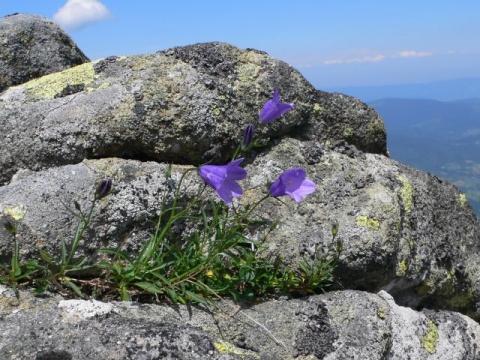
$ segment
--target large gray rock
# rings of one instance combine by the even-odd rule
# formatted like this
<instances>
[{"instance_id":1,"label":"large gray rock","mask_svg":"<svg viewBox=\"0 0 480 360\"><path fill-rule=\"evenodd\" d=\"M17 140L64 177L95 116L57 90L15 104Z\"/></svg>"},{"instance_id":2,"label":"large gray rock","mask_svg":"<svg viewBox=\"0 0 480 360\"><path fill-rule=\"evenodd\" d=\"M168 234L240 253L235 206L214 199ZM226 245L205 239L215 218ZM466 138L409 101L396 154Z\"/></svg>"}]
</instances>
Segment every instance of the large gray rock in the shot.
<instances>
[{"instance_id":1,"label":"large gray rock","mask_svg":"<svg viewBox=\"0 0 480 360\"><path fill-rule=\"evenodd\" d=\"M0 18L0 92L11 86L24 83L32 79L63 70L89 61L68 35L55 23L41 16L25 14L14 14Z\"/></svg>"},{"instance_id":2,"label":"large gray rock","mask_svg":"<svg viewBox=\"0 0 480 360\"><path fill-rule=\"evenodd\" d=\"M77 165L68 165L39 172L25 171L20 172L9 185L0 187L0 214L5 215L17 224L17 235L24 257L31 258L38 255L36 247L40 246L51 254L59 254L62 238L70 245L73 241L78 219L68 210L76 211L74 201L78 203L85 214L89 212L97 185L106 177L113 178L113 186L111 195L99 201L93 209L92 223L79 245L77 256L88 256L93 262L99 248L116 247L121 243L132 251L136 251L153 233L155 220L160 210L163 195L167 194L167 204L171 206L173 193L184 170L191 167L173 165L171 178L165 178L166 165L153 162L144 162L114 158L96 160L87 160ZM203 184L198 176L193 173L184 180L182 190L182 198L190 200ZM7 234L5 228L0 226L0 260L8 263L12 250L11 237Z\"/></svg>"},{"instance_id":3,"label":"large gray rock","mask_svg":"<svg viewBox=\"0 0 480 360\"><path fill-rule=\"evenodd\" d=\"M261 52L253 50L242 50L224 43L207 43L167 50L156 54L107 59L82 65L38 79L8 90L0 95L0 148L4 150L0 154L0 184L6 183L18 169L38 170L54 166L77 163L86 158L118 157L197 165L210 160L223 161L231 157L248 122L257 122L259 110L272 95L274 88L278 88L284 101L295 103L295 110L288 113L282 120L266 126L258 126L257 134L265 138L275 138L291 133L303 138L325 141L349 140L359 148L379 153L386 153L386 137L383 122L373 110L366 111L366 106L350 106L350 113L359 115L346 117L330 131L330 124L339 108L336 104L331 110L327 101L292 67Z\"/></svg>"},{"instance_id":4,"label":"large gray rock","mask_svg":"<svg viewBox=\"0 0 480 360\"><path fill-rule=\"evenodd\" d=\"M0 167L0 222L15 221L22 259L38 257L37 246L59 255L62 238L70 245L77 221L66 207L89 209L96 184L106 177L114 179L113 193L96 203L92 225L80 243L77 255L96 261L98 248L122 246L135 252L153 232L152 222L157 218L163 193L168 207L182 172L209 160L220 163L228 160L241 140L244 125L257 120L259 110L277 87L284 101L295 102L295 109L268 126L257 126L257 135L265 141L264 147L255 149L244 161L249 176L242 182L245 192L238 204L251 204L263 197L281 172L293 167L304 167L318 189L301 204L268 198L253 215L259 226L250 230L252 238L260 239L277 219L280 226L265 238L263 255L280 256L284 263L295 266L299 260L332 246L331 223L337 220L340 227L337 239L342 241L344 249L337 268L334 289L387 290L399 305L440 310L419 312L396 306L389 295L342 291L304 300L270 301L241 311L262 331L251 331L251 325L226 322L219 336L219 315L211 327L204 314L196 320L160 315L174 310L147 305L148 317L142 317L142 307L115 305L121 317L103 318L92 326L90 321L74 322L84 335L91 330L98 348L106 333L102 329L118 328L114 335L116 345L130 318L140 319L134 325L142 345L151 336L152 351L173 350L163 356L185 356L194 348L215 358L250 358L259 354L265 358L347 358L385 358L478 359L477 324L463 315L442 311L449 308L480 320L480 232L478 222L464 195L452 185L387 158L385 128L375 111L357 100L340 94L328 94L314 89L295 69L256 50L242 50L220 42L170 49L156 54L107 59L82 65L10 88L0 95ZM44 346L39 354L31 347L24 348L39 357L71 356L69 339L54 342L62 327L70 329L56 303L44 313L4 311L9 320L0 325L11 338L28 328L23 343L36 336ZM191 199L204 184L193 170L182 185L180 204ZM0 261L9 262L13 246L11 236L0 225ZM53 330L46 338L35 324L25 328L21 323L36 315L47 318ZM166 339L149 335L156 326L163 328ZM22 357L21 342L15 342L10 351ZM165 178L166 163L173 163L171 178ZM126 346L135 356L146 348ZM168 332L185 340L182 344L169 339ZM216 195L208 188L207 199ZM38 300L44 310L50 305Z\"/></svg>"},{"instance_id":5,"label":"large gray rock","mask_svg":"<svg viewBox=\"0 0 480 360\"><path fill-rule=\"evenodd\" d=\"M125 302L102 303L98 301L64 300L53 298L36 299L24 293L18 300L4 290L0 310L0 329L3 335L0 341L0 357L16 359L189 359L356 359L413 359L472 360L480 358L480 326L468 317L458 313L425 311L419 312L397 305L389 294L383 291L377 295L355 291L344 291L294 300L272 300L245 309L226 301L210 309Z\"/></svg>"},{"instance_id":6,"label":"large gray rock","mask_svg":"<svg viewBox=\"0 0 480 360\"><path fill-rule=\"evenodd\" d=\"M295 263L303 254L309 256L309 249L326 249L332 245L331 224L336 220L339 225L338 239L342 240L344 249L337 271L339 287L372 291L387 290L400 304L416 307L429 307L462 311L477 319L480 318L480 229L477 217L461 192L455 186L434 176L401 164L382 155L361 153L346 146L340 146L334 152L315 142L303 142L293 139L282 139L266 153L259 154L248 168L249 172L245 187L255 191L246 193L244 200L262 198L268 187L283 170L299 166L305 168L309 178L317 184L317 190L305 201L297 205L292 201L286 206L279 202L272 201L266 202L257 210L263 220L272 223L279 219L279 228L270 234L265 245L273 256L281 255L287 263Z\"/></svg>"},{"instance_id":7,"label":"large gray rock","mask_svg":"<svg viewBox=\"0 0 480 360\"><path fill-rule=\"evenodd\" d=\"M336 273L337 287L372 291L387 290L403 305L460 311L479 319L480 284L478 275L480 260L479 226L476 216L457 187L380 155L362 153L357 150L343 146L334 151L314 141L304 142L291 138L272 142L268 152L258 154L246 167L249 175L243 183L245 193L240 202L244 204L252 204L267 194L269 185L286 169L299 166L305 168L309 178L317 184L317 191L299 205L286 198L284 203L271 199L266 200L254 215L265 225L252 230L251 237L260 239L274 221L280 224L265 240L263 254L274 257L280 256L286 264L295 265L304 257L332 246L331 223L336 219L340 227L338 237L344 248ZM162 194L166 191L168 195L167 205L171 204L173 192L183 171L191 167L173 166L171 180L165 178L166 164L112 158L97 160L88 160L76 165L69 165L37 172L25 171L18 173L11 183L0 188L0 213L17 216L19 227L17 236L25 257L37 256L37 244L52 253L59 253L62 238L72 243L77 221L65 207L74 208L73 201L77 201L85 211L90 205L95 187L103 178L110 177L114 179L113 193L96 205L91 228L80 245L78 254L95 261L98 248L124 246L135 252L153 233L155 220L160 209ZM180 192L182 201L187 201L197 194L203 183L195 172L190 172ZM13 246L4 229L5 236L0 238L0 258L8 262ZM208 196L216 198L216 194L210 191Z\"/></svg>"}]
</instances>

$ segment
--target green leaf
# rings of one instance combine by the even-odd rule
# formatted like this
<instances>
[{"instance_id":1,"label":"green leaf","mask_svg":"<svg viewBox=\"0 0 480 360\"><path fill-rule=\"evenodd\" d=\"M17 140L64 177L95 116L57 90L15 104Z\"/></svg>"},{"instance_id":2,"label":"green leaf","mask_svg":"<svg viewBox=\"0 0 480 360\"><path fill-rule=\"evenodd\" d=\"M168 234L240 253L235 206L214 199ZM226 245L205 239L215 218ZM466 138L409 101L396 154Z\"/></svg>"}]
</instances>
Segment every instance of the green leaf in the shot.
<instances>
[{"instance_id":1,"label":"green leaf","mask_svg":"<svg viewBox=\"0 0 480 360\"><path fill-rule=\"evenodd\" d=\"M77 285L70 281L67 281L66 283L73 291L76 295L83 299L85 296L81 290Z\"/></svg>"},{"instance_id":2,"label":"green leaf","mask_svg":"<svg viewBox=\"0 0 480 360\"><path fill-rule=\"evenodd\" d=\"M62 238L61 241L61 263L64 264L67 258L67 253L66 244L64 238Z\"/></svg>"},{"instance_id":3,"label":"green leaf","mask_svg":"<svg viewBox=\"0 0 480 360\"><path fill-rule=\"evenodd\" d=\"M40 248L38 248L39 252L39 254L42 260L48 264L52 264L54 260L52 256L46 251Z\"/></svg>"},{"instance_id":4,"label":"green leaf","mask_svg":"<svg viewBox=\"0 0 480 360\"><path fill-rule=\"evenodd\" d=\"M145 282L138 282L134 284L134 285L150 293L158 294L164 292L164 289L160 288L160 287L153 283Z\"/></svg>"},{"instance_id":5,"label":"green leaf","mask_svg":"<svg viewBox=\"0 0 480 360\"><path fill-rule=\"evenodd\" d=\"M206 299L192 292L187 290L185 293L189 298L197 303L201 304L205 304L207 303Z\"/></svg>"},{"instance_id":6,"label":"green leaf","mask_svg":"<svg viewBox=\"0 0 480 360\"><path fill-rule=\"evenodd\" d=\"M39 285L41 286L37 286L33 292L34 297L35 296L38 296L44 293L47 289L47 285Z\"/></svg>"},{"instance_id":7,"label":"green leaf","mask_svg":"<svg viewBox=\"0 0 480 360\"><path fill-rule=\"evenodd\" d=\"M171 288L167 288L166 290L170 298L173 302L177 302L177 295L176 291L175 291Z\"/></svg>"},{"instance_id":8,"label":"green leaf","mask_svg":"<svg viewBox=\"0 0 480 360\"><path fill-rule=\"evenodd\" d=\"M122 301L130 301L131 299L131 297L126 288L127 287L122 286L120 289L120 294Z\"/></svg>"}]
</instances>

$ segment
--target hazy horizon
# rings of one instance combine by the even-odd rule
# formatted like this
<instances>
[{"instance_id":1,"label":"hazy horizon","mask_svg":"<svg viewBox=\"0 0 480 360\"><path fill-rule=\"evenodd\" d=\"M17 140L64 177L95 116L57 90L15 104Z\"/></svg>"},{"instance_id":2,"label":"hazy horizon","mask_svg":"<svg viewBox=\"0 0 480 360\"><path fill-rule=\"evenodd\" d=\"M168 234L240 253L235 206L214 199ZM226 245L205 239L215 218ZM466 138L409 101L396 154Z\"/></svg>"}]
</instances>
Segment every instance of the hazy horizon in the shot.
<instances>
[{"instance_id":1,"label":"hazy horizon","mask_svg":"<svg viewBox=\"0 0 480 360\"><path fill-rule=\"evenodd\" d=\"M392 84L372 86L330 87L318 89L329 92L337 92L356 97L363 101L368 103L383 99L426 99L440 101L453 101L465 99L480 98L480 77L461 77L463 78L449 79L431 82L425 82Z\"/></svg>"},{"instance_id":2,"label":"hazy horizon","mask_svg":"<svg viewBox=\"0 0 480 360\"><path fill-rule=\"evenodd\" d=\"M17 12L41 15L55 21L65 29L85 54L92 60L112 55L127 55L150 53L176 46L215 41L227 42L241 48L255 48L286 62L298 70L317 88L385 85L390 84L425 83L449 79L480 76L480 47L478 43L480 2L463 3L407 0L400 2L381 2L373 0L335 2L327 0L273 0L232 2L215 0L194 0L121 2L113 0L25 0L19 1L5 0L0 2L0 17Z\"/></svg>"}]
</instances>

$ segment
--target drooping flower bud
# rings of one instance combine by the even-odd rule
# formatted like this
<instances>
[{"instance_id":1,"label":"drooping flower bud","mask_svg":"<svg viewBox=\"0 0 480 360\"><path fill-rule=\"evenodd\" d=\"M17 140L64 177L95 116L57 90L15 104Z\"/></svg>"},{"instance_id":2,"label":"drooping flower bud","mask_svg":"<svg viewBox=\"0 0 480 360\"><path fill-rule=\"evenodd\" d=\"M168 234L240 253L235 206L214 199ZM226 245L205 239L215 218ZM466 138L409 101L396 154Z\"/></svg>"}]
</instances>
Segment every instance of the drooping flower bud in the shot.
<instances>
[{"instance_id":1,"label":"drooping flower bud","mask_svg":"<svg viewBox=\"0 0 480 360\"><path fill-rule=\"evenodd\" d=\"M108 178L103 180L102 181L98 187L95 194L95 199L99 200L100 199L106 196L110 193L112 186L112 179Z\"/></svg>"},{"instance_id":2,"label":"drooping flower bud","mask_svg":"<svg viewBox=\"0 0 480 360\"><path fill-rule=\"evenodd\" d=\"M250 144L253 138L254 134L254 128L253 124L248 124L246 128L245 129L244 133L242 146L242 150L245 150Z\"/></svg>"}]
</instances>

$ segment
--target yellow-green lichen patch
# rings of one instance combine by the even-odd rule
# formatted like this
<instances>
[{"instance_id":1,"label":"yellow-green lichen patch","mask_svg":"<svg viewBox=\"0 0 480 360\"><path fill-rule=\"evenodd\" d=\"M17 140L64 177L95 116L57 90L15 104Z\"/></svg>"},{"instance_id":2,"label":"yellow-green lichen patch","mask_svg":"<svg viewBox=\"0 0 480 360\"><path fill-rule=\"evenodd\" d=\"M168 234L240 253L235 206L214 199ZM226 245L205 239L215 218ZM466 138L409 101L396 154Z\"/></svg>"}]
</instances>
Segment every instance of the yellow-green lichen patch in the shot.
<instances>
[{"instance_id":1,"label":"yellow-green lichen patch","mask_svg":"<svg viewBox=\"0 0 480 360\"><path fill-rule=\"evenodd\" d=\"M220 116L221 114L221 110L217 107L214 105L212 107L212 113L216 116Z\"/></svg>"},{"instance_id":2,"label":"yellow-green lichen patch","mask_svg":"<svg viewBox=\"0 0 480 360\"><path fill-rule=\"evenodd\" d=\"M8 208L4 209L3 212L5 215L9 215L10 216L17 221L23 219L26 213L26 209L25 206L21 205L17 205L19 206L15 206Z\"/></svg>"},{"instance_id":3,"label":"yellow-green lichen patch","mask_svg":"<svg viewBox=\"0 0 480 360\"><path fill-rule=\"evenodd\" d=\"M384 307L382 306L381 306L377 308L377 315L380 319L384 320L386 317L386 312Z\"/></svg>"},{"instance_id":4,"label":"yellow-green lichen patch","mask_svg":"<svg viewBox=\"0 0 480 360\"><path fill-rule=\"evenodd\" d=\"M214 343L214 345L218 352L224 354L233 354L238 355L242 358L246 355L243 351L234 345L225 341L221 340L219 341ZM249 358L251 358L251 354L249 354Z\"/></svg>"},{"instance_id":5,"label":"yellow-green lichen patch","mask_svg":"<svg viewBox=\"0 0 480 360\"><path fill-rule=\"evenodd\" d=\"M402 259L399 263L399 268L398 266L399 273L398 275L400 276L405 275L406 272L408 267L407 266L407 261L404 259Z\"/></svg>"},{"instance_id":6,"label":"yellow-green lichen patch","mask_svg":"<svg viewBox=\"0 0 480 360\"><path fill-rule=\"evenodd\" d=\"M320 104L316 103L315 103L313 107L313 111L314 115L319 115L323 109Z\"/></svg>"},{"instance_id":7,"label":"yellow-green lichen patch","mask_svg":"<svg viewBox=\"0 0 480 360\"><path fill-rule=\"evenodd\" d=\"M97 87L86 87L84 91L91 92L102 89L109 87L112 84L108 82L103 82L102 84Z\"/></svg>"},{"instance_id":8,"label":"yellow-green lichen patch","mask_svg":"<svg viewBox=\"0 0 480 360\"><path fill-rule=\"evenodd\" d=\"M428 278L422 282L417 288L416 291L418 295L423 296L429 295L433 293L433 290L435 286L435 282L432 278Z\"/></svg>"},{"instance_id":9,"label":"yellow-green lichen patch","mask_svg":"<svg viewBox=\"0 0 480 360\"><path fill-rule=\"evenodd\" d=\"M52 99L66 87L69 85L83 85L86 87L94 81L95 79L94 63L91 62L83 64L62 71L44 76L30 81L23 85L26 89L28 94L37 100L48 99Z\"/></svg>"},{"instance_id":10,"label":"yellow-green lichen patch","mask_svg":"<svg viewBox=\"0 0 480 360\"><path fill-rule=\"evenodd\" d=\"M260 53L256 51L246 51L239 55L239 60L242 62L258 64L259 65L267 59L267 55Z\"/></svg>"},{"instance_id":11,"label":"yellow-green lichen patch","mask_svg":"<svg viewBox=\"0 0 480 360\"><path fill-rule=\"evenodd\" d=\"M385 128L383 120L379 117L375 117L377 118L373 118L369 125L369 133L372 135L385 132Z\"/></svg>"},{"instance_id":12,"label":"yellow-green lichen patch","mask_svg":"<svg viewBox=\"0 0 480 360\"><path fill-rule=\"evenodd\" d=\"M402 176L398 176L398 180L402 183L402 186L400 190L400 196L402 200L406 214L410 214L412 210L413 206L413 186L412 184L406 177Z\"/></svg>"},{"instance_id":13,"label":"yellow-green lichen patch","mask_svg":"<svg viewBox=\"0 0 480 360\"><path fill-rule=\"evenodd\" d=\"M238 79L242 82L251 82L255 80L258 76L259 73L261 69L258 65L250 63L246 63L241 65L237 68Z\"/></svg>"},{"instance_id":14,"label":"yellow-green lichen patch","mask_svg":"<svg viewBox=\"0 0 480 360\"><path fill-rule=\"evenodd\" d=\"M348 138L354 135L352 134L354 133L352 128L348 127L346 127L343 132L343 136L346 138Z\"/></svg>"},{"instance_id":15,"label":"yellow-green lichen patch","mask_svg":"<svg viewBox=\"0 0 480 360\"><path fill-rule=\"evenodd\" d=\"M463 208L465 208L467 201L467 199L466 194L462 193L460 195L459 193L459 198L460 206Z\"/></svg>"},{"instance_id":16,"label":"yellow-green lichen patch","mask_svg":"<svg viewBox=\"0 0 480 360\"><path fill-rule=\"evenodd\" d=\"M380 226L380 221L363 215L358 215L356 218L356 222L357 226L370 228L371 229L375 230L379 230Z\"/></svg>"},{"instance_id":17,"label":"yellow-green lichen patch","mask_svg":"<svg viewBox=\"0 0 480 360\"><path fill-rule=\"evenodd\" d=\"M475 298L473 294L470 292L466 293L463 293L457 294L451 298L450 298L448 302L450 306L451 306L455 309L461 310L470 307L475 302Z\"/></svg>"},{"instance_id":18,"label":"yellow-green lichen patch","mask_svg":"<svg viewBox=\"0 0 480 360\"><path fill-rule=\"evenodd\" d=\"M427 325L427 329L425 334L422 339L421 342L422 347L426 349L426 351L430 353L430 354L434 353L438 342L439 336L437 327L433 321L429 320Z\"/></svg>"}]
</instances>

